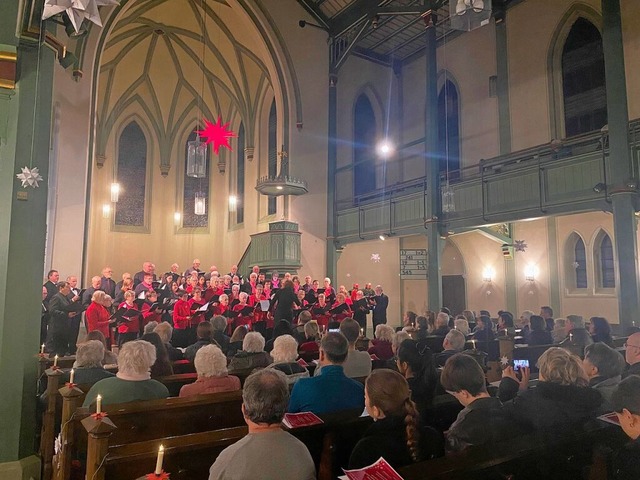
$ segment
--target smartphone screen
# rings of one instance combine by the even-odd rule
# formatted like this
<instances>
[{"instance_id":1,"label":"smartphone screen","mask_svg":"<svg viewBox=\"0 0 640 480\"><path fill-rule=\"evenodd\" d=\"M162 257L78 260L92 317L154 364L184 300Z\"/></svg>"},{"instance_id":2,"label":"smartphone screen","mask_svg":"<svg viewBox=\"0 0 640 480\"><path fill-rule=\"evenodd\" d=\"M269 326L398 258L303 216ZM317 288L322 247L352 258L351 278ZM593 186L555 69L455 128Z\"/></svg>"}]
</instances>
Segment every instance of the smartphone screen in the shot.
<instances>
[{"instance_id":1,"label":"smartphone screen","mask_svg":"<svg viewBox=\"0 0 640 480\"><path fill-rule=\"evenodd\" d=\"M329 332L340 332L340 329L338 328L334 328L336 329L329 329Z\"/></svg>"},{"instance_id":2,"label":"smartphone screen","mask_svg":"<svg viewBox=\"0 0 640 480\"><path fill-rule=\"evenodd\" d=\"M514 370L517 371L522 368L525 367L529 368L529 361L525 359L521 359L523 360L514 360Z\"/></svg>"}]
</instances>

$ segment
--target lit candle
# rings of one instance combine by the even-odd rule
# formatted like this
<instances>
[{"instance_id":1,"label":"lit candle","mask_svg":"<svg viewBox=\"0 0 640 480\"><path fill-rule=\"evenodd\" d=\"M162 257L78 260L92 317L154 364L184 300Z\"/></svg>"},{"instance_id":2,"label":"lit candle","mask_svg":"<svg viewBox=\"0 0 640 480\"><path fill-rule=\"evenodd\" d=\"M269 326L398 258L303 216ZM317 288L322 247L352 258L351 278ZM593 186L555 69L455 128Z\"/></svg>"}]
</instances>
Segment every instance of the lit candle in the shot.
<instances>
[{"instance_id":1,"label":"lit candle","mask_svg":"<svg viewBox=\"0 0 640 480\"><path fill-rule=\"evenodd\" d=\"M162 468L164 453L164 446L160 445L158 452L157 460L155 470L155 475L160 475L162 472Z\"/></svg>"},{"instance_id":2,"label":"lit candle","mask_svg":"<svg viewBox=\"0 0 640 480\"><path fill-rule=\"evenodd\" d=\"M474 338L472 341L472 345L474 350L476 349L476 341Z\"/></svg>"},{"instance_id":3,"label":"lit candle","mask_svg":"<svg viewBox=\"0 0 640 480\"><path fill-rule=\"evenodd\" d=\"M100 414L101 412L101 405L102 399L101 395L98 394L96 398L96 414Z\"/></svg>"},{"instance_id":4,"label":"lit candle","mask_svg":"<svg viewBox=\"0 0 640 480\"><path fill-rule=\"evenodd\" d=\"M58 357L58 355L56 355L55 354L54 359L53 367L57 367Z\"/></svg>"},{"instance_id":5,"label":"lit candle","mask_svg":"<svg viewBox=\"0 0 640 480\"><path fill-rule=\"evenodd\" d=\"M41 347L40 352L41 354L44 353L45 345L46 344L42 344Z\"/></svg>"},{"instance_id":6,"label":"lit candle","mask_svg":"<svg viewBox=\"0 0 640 480\"><path fill-rule=\"evenodd\" d=\"M571 332L569 335L570 342L574 341L573 340L573 335Z\"/></svg>"},{"instance_id":7,"label":"lit candle","mask_svg":"<svg viewBox=\"0 0 640 480\"><path fill-rule=\"evenodd\" d=\"M364 329L362 328L360 329L361 335L363 338L364 336Z\"/></svg>"},{"instance_id":8,"label":"lit candle","mask_svg":"<svg viewBox=\"0 0 640 480\"><path fill-rule=\"evenodd\" d=\"M70 374L70 378L69 383L73 384L74 380L74 369L71 369Z\"/></svg>"}]
</instances>

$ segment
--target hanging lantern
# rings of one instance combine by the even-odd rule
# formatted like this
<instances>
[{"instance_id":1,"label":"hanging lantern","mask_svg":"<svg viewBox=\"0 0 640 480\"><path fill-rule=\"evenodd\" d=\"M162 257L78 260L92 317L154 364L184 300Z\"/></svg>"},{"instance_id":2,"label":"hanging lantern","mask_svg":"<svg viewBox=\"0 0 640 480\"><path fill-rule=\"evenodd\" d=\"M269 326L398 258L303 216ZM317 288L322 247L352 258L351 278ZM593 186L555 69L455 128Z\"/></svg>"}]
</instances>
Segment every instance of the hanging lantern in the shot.
<instances>
[{"instance_id":1,"label":"hanging lantern","mask_svg":"<svg viewBox=\"0 0 640 480\"><path fill-rule=\"evenodd\" d=\"M110 190L111 202L116 203L118 202L119 198L120 189L120 185L119 184L115 182L111 184Z\"/></svg>"},{"instance_id":2,"label":"hanging lantern","mask_svg":"<svg viewBox=\"0 0 640 480\"><path fill-rule=\"evenodd\" d=\"M442 201L442 213L451 213L455 212L455 205L454 190L452 186L450 186L448 182L441 187Z\"/></svg>"},{"instance_id":3,"label":"hanging lantern","mask_svg":"<svg viewBox=\"0 0 640 480\"><path fill-rule=\"evenodd\" d=\"M206 211L206 197L204 193L202 192L197 192L195 195L194 210L194 214L197 215L205 215Z\"/></svg>"},{"instance_id":4,"label":"hanging lantern","mask_svg":"<svg viewBox=\"0 0 640 480\"><path fill-rule=\"evenodd\" d=\"M200 136L196 140L188 142L187 155L187 176L195 178L205 178L206 176L207 143L200 141Z\"/></svg>"},{"instance_id":5,"label":"hanging lantern","mask_svg":"<svg viewBox=\"0 0 640 480\"><path fill-rule=\"evenodd\" d=\"M234 195L230 195L228 201L228 206L229 212L233 213L237 211L237 206L238 200L236 196Z\"/></svg>"}]
</instances>

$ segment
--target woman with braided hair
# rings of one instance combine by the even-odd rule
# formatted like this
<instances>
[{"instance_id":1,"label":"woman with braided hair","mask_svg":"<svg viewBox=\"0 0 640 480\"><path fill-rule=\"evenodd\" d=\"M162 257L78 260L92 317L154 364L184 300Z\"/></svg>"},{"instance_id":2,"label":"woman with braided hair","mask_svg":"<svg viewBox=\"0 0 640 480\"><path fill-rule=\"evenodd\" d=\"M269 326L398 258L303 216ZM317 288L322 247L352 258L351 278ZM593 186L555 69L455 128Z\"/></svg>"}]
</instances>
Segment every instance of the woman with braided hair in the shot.
<instances>
[{"instance_id":1,"label":"woman with braided hair","mask_svg":"<svg viewBox=\"0 0 640 480\"><path fill-rule=\"evenodd\" d=\"M366 467L382 457L395 469L415 462L438 457L444 455L444 441L442 435L433 428L419 426L418 412L414 403L410 398L410 390L406 380L400 373L387 369L376 369L370 374L365 383L365 408L374 421L353 449L349 462L349 469Z\"/></svg>"}]
</instances>

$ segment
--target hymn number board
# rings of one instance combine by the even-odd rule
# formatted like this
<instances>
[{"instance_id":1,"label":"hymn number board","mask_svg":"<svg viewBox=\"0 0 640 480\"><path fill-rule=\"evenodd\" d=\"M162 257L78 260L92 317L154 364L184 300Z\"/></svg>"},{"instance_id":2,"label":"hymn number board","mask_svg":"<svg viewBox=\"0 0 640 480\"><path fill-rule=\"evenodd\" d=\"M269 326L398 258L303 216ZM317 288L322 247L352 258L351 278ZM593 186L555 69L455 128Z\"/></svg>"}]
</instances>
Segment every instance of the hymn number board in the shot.
<instances>
[{"instance_id":1,"label":"hymn number board","mask_svg":"<svg viewBox=\"0 0 640 480\"><path fill-rule=\"evenodd\" d=\"M403 280L423 280L427 278L427 249L400 249L400 278Z\"/></svg>"}]
</instances>

